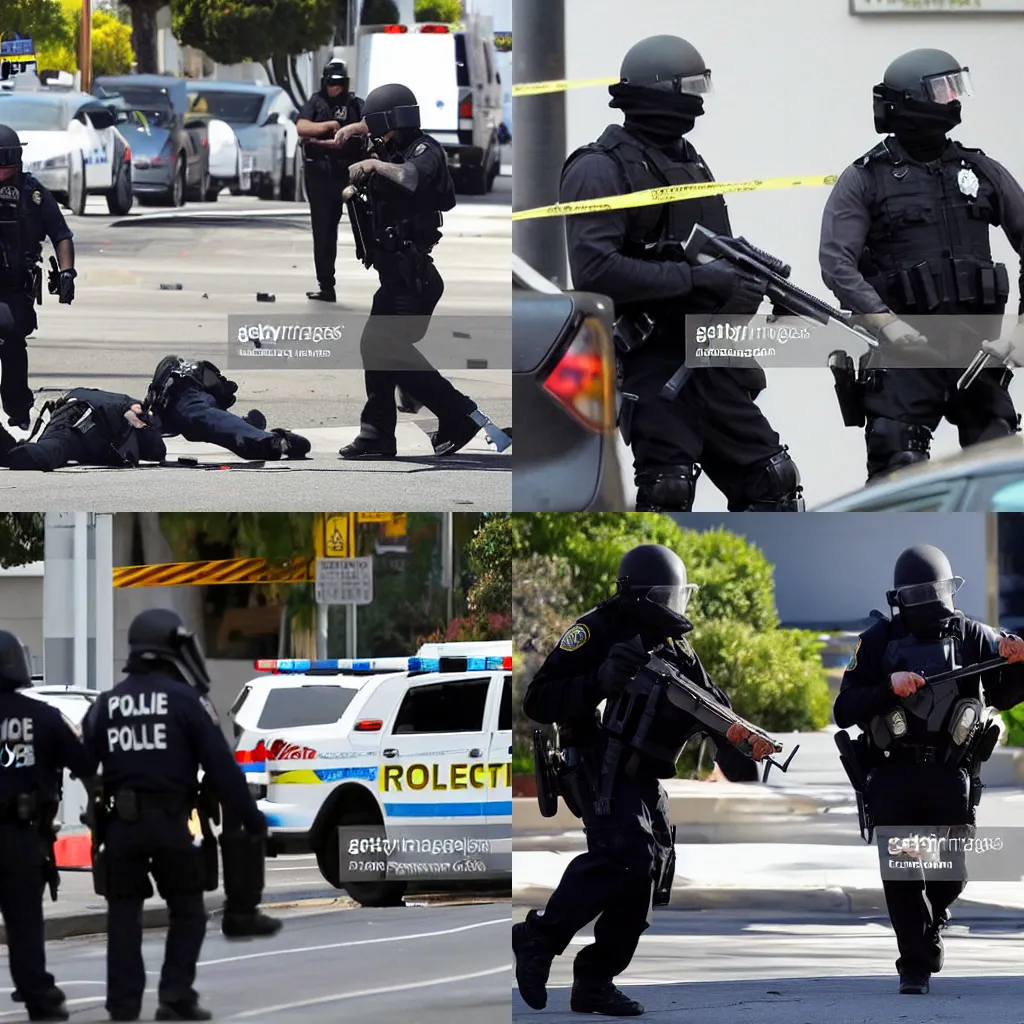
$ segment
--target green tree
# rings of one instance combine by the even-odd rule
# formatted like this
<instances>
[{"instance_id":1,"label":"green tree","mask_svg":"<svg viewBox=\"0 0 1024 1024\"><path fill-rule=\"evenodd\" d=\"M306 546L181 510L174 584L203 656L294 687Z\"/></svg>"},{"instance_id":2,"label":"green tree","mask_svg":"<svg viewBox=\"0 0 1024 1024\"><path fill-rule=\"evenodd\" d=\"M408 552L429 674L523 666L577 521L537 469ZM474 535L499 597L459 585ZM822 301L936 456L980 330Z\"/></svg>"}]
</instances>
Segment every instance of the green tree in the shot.
<instances>
[{"instance_id":1,"label":"green tree","mask_svg":"<svg viewBox=\"0 0 1024 1024\"><path fill-rule=\"evenodd\" d=\"M363 0L360 23L364 25L377 25L398 23L400 19L400 11L394 0Z\"/></svg>"},{"instance_id":2,"label":"green tree","mask_svg":"<svg viewBox=\"0 0 1024 1024\"><path fill-rule=\"evenodd\" d=\"M0 567L7 568L27 564L41 560L44 556L44 513L0 513Z\"/></svg>"},{"instance_id":3,"label":"green tree","mask_svg":"<svg viewBox=\"0 0 1024 1024\"><path fill-rule=\"evenodd\" d=\"M129 73L136 56L131 45L131 30L129 26L121 22L114 14L103 11L96 11L92 17L92 56L94 76L107 75L120 75Z\"/></svg>"},{"instance_id":4,"label":"green tree","mask_svg":"<svg viewBox=\"0 0 1024 1024\"><path fill-rule=\"evenodd\" d=\"M467 560L475 578L468 595L468 604L471 611L497 614L509 616L512 603L512 560L509 551L511 536L510 513L491 513L485 515L467 548Z\"/></svg>"},{"instance_id":5,"label":"green tree","mask_svg":"<svg viewBox=\"0 0 1024 1024\"><path fill-rule=\"evenodd\" d=\"M0 33L5 37L11 36L16 32L32 38L38 55L40 49L69 42L69 27L59 0L4 0L0 5Z\"/></svg>"},{"instance_id":6,"label":"green tree","mask_svg":"<svg viewBox=\"0 0 1024 1024\"><path fill-rule=\"evenodd\" d=\"M462 0L415 0L415 8L414 12L416 22L455 23L461 21L463 14L463 7Z\"/></svg>"}]
</instances>

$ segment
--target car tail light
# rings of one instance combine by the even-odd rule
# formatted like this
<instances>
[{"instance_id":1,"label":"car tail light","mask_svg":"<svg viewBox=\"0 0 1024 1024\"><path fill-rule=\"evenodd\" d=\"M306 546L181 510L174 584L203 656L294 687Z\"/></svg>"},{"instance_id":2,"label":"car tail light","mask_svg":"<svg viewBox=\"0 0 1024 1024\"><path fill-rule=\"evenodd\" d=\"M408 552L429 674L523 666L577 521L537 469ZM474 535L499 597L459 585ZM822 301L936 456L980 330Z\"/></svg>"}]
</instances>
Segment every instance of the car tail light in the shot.
<instances>
[{"instance_id":1,"label":"car tail light","mask_svg":"<svg viewBox=\"0 0 1024 1024\"><path fill-rule=\"evenodd\" d=\"M131 162L132 156L130 146L126 146L125 152L125 156L124 158L125 162Z\"/></svg>"},{"instance_id":2,"label":"car tail light","mask_svg":"<svg viewBox=\"0 0 1024 1024\"><path fill-rule=\"evenodd\" d=\"M404 25L388 25L384 27L384 34L400 34L408 32L408 27Z\"/></svg>"},{"instance_id":3,"label":"car tail light","mask_svg":"<svg viewBox=\"0 0 1024 1024\"><path fill-rule=\"evenodd\" d=\"M420 32L426 34L449 34L450 30L448 26L442 25L425 25L420 28Z\"/></svg>"},{"instance_id":4,"label":"car tail light","mask_svg":"<svg viewBox=\"0 0 1024 1024\"><path fill-rule=\"evenodd\" d=\"M615 375L611 341L602 322L597 317L587 316L578 328L571 343L543 384L544 390L560 402L577 421L588 428L596 431L609 432L614 429L614 395Z\"/></svg>"},{"instance_id":5,"label":"car tail light","mask_svg":"<svg viewBox=\"0 0 1024 1024\"><path fill-rule=\"evenodd\" d=\"M383 725L382 720L360 720L355 723L354 727L354 731L359 732L376 732L381 730Z\"/></svg>"},{"instance_id":6,"label":"car tail light","mask_svg":"<svg viewBox=\"0 0 1024 1024\"><path fill-rule=\"evenodd\" d=\"M473 116L473 103L472 96L470 96L460 102L458 116L461 118L471 119Z\"/></svg>"}]
</instances>

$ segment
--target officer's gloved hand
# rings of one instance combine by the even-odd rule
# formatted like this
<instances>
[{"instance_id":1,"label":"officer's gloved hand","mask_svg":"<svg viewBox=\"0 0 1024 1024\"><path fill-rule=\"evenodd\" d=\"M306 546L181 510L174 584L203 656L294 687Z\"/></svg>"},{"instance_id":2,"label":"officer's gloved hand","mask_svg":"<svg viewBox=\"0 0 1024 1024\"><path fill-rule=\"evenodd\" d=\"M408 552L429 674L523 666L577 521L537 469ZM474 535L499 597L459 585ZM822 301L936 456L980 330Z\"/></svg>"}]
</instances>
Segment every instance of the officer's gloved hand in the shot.
<instances>
[{"instance_id":1,"label":"officer's gloved hand","mask_svg":"<svg viewBox=\"0 0 1024 1024\"><path fill-rule=\"evenodd\" d=\"M597 674L601 694L609 695L625 687L636 676L638 669L648 662L649 654L630 643L619 643L611 647Z\"/></svg>"},{"instance_id":2,"label":"officer's gloved hand","mask_svg":"<svg viewBox=\"0 0 1024 1024\"><path fill-rule=\"evenodd\" d=\"M773 753L775 749L769 741L753 733L739 722L734 722L729 728L726 734L727 741L737 746L747 741L751 749L751 757L755 762L759 762Z\"/></svg>"},{"instance_id":3,"label":"officer's gloved hand","mask_svg":"<svg viewBox=\"0 0 1024 1024\"><path fill-rule=\"evenodd\" d=\"M999 642L998 650L1000 657L1006 658L1010 664L1024 662L1024 640L1016 636L1002 637Z\"/></svg>"},{"instance_id":4,"label":"officer's gloved hand","mask_svg":"<svg viewBox=\"0 0 1024 1024\"><path fill-rule=\"evenodd\" d=\"M982 342L981 349L1007 366L1016 368L1024 366L1024 316L1021 316L1008 338Z\"/></svg>"},{"instance_id":5,"label":"officer's gloved hand","mask_svg":"<svg viewBox=\"0 0 1024 1024\"><path fill-rule=\"evenodd\" d=\"M890 679L890 687L895 694L902 698L909 697L927 684L926 679L915 672L901 671L891 674Z\"/></svg>"},{"instance_id":6,"label":"officer's gloved hand","mask_svg":"<svg viewBox=\"0 0 1024 1024\"><path fill-rule=\"evenodd\" d=\"M60 272L58 285L59 295L59 302L62 304L71 304L75 296L75 286L74 282L77 275L75 269L65 269Z\"/></svg>"},{"instance_id":7,"label":"officer's gloved hand","mask_svg":"<svg viewBox=\"0 0 1024 1024\"><path fill-rule=\"evenodd\" d=\"M868 328L875 336L878 341L905 348L927 346L929 340L915 328L898 318L893 312L865 314L857 318L858 323Z\"/></svg>"},{"instance_id":8,"label":"officer's gloved hand","mask_svg":"<svg viewBox=\"0 0 1024 1024\"><path fill-rule=\"evenodd\" d=\"M756 311L764 296L764 282L745 273L722 257L691 268L691 275L693 287L717 296L724 300L728 300L731 307Z\"/></svg>"}]
</instances>

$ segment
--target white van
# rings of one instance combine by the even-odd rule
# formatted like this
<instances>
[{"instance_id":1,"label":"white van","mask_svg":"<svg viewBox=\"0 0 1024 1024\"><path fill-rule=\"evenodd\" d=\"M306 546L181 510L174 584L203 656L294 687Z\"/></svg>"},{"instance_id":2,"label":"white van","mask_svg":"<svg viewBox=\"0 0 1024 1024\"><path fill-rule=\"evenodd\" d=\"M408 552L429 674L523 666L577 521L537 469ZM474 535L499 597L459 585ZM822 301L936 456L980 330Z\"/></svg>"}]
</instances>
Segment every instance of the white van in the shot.
<instances>
[{"instance_id":1,"label":"white van","mask_svg":"<svg viewBox=\"0 0 1024 1024\"><path fill-rule=\"evenodd\" d=\"M256 670L267 673L246 683L230 710L236 738L235 756L269 825L269 853L313 851L324 879L366 906L399 903L409 880L470 880L459 872L473 873L473 881L511 878L511 641L505 641L497 654L467 657L452 656L347 660L258 660ZM491 855L486 864L448 855L443 862L390 865L375 879L344 877L338 828L383 827L386 836L488 835Z\"/></svg>"},{"instance_id":2,"label":"white van","mask_svg":"<svg viewBox=\"0 0 1024 1024\"><path fill-rule=\"evenodd\" d=\"M478 195L488 193L501 169L502 86L496 69L492 37L484 32L482 20L469 18L464 25L423 24L360 26L356 37L358 49L356 91L363 98L380 85L399 82L413 90L419 103L422 129L444 146L457 190Z\"/></svg>"}]
</instances>

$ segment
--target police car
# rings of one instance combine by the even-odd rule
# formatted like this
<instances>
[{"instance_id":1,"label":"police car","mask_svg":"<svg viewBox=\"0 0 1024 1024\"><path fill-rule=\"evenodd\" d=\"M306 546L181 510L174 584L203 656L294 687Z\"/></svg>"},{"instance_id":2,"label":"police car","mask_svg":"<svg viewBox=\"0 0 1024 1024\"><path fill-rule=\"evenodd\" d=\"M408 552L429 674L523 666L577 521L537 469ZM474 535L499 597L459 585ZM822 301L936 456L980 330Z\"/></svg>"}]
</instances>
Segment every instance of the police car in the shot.
<instances>
[{"instance_id":1,"label":"police car","mask_svg":"<svg viewBox=\"0 0 1024 1024\"><path fill-rule=\"evenodd\" d=\"M116 128L117 113L94 97L77 91L43 89L36 80L35 88L21 89L20 80L12 91L0 93L0 122L16 130L23 144L23 169L31 174L75 215L84 214L87 194L105 195L110 213L121 216L128 213L132 206L131 155L127 142Z\"/></svg>"},{"instance_id":2,"label":"police car","mask_svg":"<svg viewBox=\"0 0 1024 1024\"><path fill-rule=\"evenodd\" d=\"M272 673L245 684L230 711L236 738L235 756L269 824L269 853L313 851L324 879L364 905L398 904L408 883L390 878L357 882L340 878L339 826L439 826L452 831L462 825L478 837L487 828L493 854L506 855L511 866L511 748L512 742L511 641L477 646L476 651L452 656L450 644L425 647L417 657L349 660L257 660L257 671ZM495 874L477 874L474 880L504 878L504 868ZM425 867L424 874L407 876L418 882L432 877Z\"/></svg>"}]
</instances>

